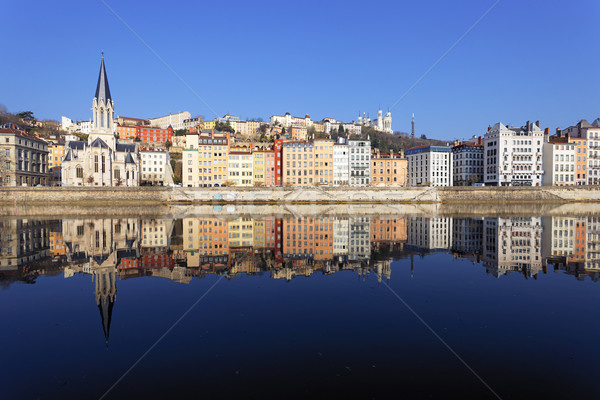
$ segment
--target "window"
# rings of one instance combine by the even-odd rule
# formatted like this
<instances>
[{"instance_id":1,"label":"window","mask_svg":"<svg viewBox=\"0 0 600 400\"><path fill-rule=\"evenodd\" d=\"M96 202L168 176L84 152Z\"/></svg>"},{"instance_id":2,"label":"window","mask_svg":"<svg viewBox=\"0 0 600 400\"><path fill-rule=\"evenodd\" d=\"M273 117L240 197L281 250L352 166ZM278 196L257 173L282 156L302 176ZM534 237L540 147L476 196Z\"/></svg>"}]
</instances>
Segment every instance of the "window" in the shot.
<instances>
[{"instance_id":1,"label":"window","mask_svg":"<svg viewBox=\"0 0 600 400\"><path fill-rule=\"evenodd\" d=\"M76 170L76 177L79 178L83 178L83 168L81 167L77 167Z\"/></svg>"}]
</instances>

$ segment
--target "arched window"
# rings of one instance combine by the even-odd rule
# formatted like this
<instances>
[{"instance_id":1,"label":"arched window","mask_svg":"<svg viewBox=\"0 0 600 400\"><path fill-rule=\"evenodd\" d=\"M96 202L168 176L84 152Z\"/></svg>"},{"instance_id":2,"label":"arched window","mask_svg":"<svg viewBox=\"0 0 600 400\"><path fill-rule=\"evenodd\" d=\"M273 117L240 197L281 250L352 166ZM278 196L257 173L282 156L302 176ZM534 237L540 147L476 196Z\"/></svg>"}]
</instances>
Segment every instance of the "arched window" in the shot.
<instances>
[{"instance_id":1,"label":"arched window","mask_svg":"<svg viewBox=\"0 0 600 400\"><path fill-rule=\"evenodd\" d=\"M76 177L79 178L83 178L83 169L82 167L78 165L76 168Z\"/></svg>"},{"instance_id":2,"label":"arched window","mask_svg":"<svg viewBox=\"0 0 600 400\"><path fill-rule=\"evenodd\" d=\"M98 155L94 155L94 172L96 172L97 173L99 169L98 168Z\"/></svg>"}]
</instances>

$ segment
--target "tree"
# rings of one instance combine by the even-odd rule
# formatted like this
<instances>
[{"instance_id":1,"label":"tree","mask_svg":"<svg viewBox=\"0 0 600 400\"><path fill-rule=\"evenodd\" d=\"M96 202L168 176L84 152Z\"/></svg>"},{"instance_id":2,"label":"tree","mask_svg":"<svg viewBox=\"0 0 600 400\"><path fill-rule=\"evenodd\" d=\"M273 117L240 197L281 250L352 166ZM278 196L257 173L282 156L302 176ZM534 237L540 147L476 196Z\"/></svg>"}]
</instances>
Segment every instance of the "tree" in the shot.
<instances>
[{"instance_id":1,"label":"tree","mask_svg":"<svg viewBox=\"0 0 600 400\"><path fill-rule=\"evenodd\" d=\"M423 133L420 137L420 139L425 139L426 141L427 137L425 134L424 135Z\"/></svg>"},{"instance_id":2,"label":"tree","mask_svg":"<svg viewBox=\"0 0 600 400\"><path fill-rule=\"evenodd\" d=\"M235 133L235 131L228 121L225 122L225 123L218 121L215 124L215 128L213 128L217 131Z\"/></svg>"},{"instance_id":3,"label":"tree","mask_svg":"<svg viewBox=\"0 0 600 400\"><path fill-rule=\"evenodd\" d=\"M124 179L119 177L115 181L115 186L122 186L124 183Z\"/></svg>"},{"instance_id":4,"label":"tree","mask_svg":"<svg viewBox=\"0 0 600 400\"><path fill-rule=\"evenodd\" d=\"M141 138L138 136L137 136L134 138L134 142L141 142Z\"/></svg>"},{"instance_id":5,"label":"tree","mask_svg":"<svg viewBox=\"0 0 600 400\"><path fill-rule=\"evenodd\" d=\"M24 111L19 113L15 115L26 123L26 124L31 126L35 124L36 120L32 111Z\"/></svg>"},{"instance_id":6,"label":"tree","mask_svg":"<svg viewBox=\"0 0 600 400\"><path fill-rule=\"evenodd\" d=\"M93 175L89 175L86 180L86 181L88 184L92 184L94 183L94 179Z\"/></svg>"},{"instance_id":7,"label":"tree","mask_svg":"<svg viewBox=\"0 0 600 400\"><path fill-rule=\"evenodd\" d=\"M342 135L343 133L344 135L345 130L344 132L344 128L342 124L340 124L338 128L338 134Z\"/></svg>"},{"instance_id":8,"label":"tree","mask_svg":"<svg viewBox=\"0 0 600 400\"><path fill-rule=\"evenodd\" d=\"M171 146L172 148L172 142L168 140L165 142L165 146L168 150Z\"/></svg>"},{"instance_id":9,"label":"tree","mask_svg":"<svg viewBox=\"0 0 600 400\"><path fill-rule=\"evenodd\" d=\"M283 127L281 132L281 136L282 135L286 133L285 127Z\"/></svg>"},{"instance_id":10,"label":"tree","mask_svg":"<svg viewBox=\"0 0 600 400\"><path fill-rule=\"evenodd\" d=\"M7 150L3 148L0 148L0 186L5 186L6 184L4 176L4 173L8 172L14 167L11 163L10 157L6 154Z\"/></svg>"},{"instance_id":11,"label":"tree","mask_svg":"<svg viewBox=\"0 0 600 400\"><path fill-rule=\"evenodd\" d=\"M187 132L185 129L176 129L178 130L174 130L175 137L176 136L185 136Z\"/></svg>"}]
</instances>

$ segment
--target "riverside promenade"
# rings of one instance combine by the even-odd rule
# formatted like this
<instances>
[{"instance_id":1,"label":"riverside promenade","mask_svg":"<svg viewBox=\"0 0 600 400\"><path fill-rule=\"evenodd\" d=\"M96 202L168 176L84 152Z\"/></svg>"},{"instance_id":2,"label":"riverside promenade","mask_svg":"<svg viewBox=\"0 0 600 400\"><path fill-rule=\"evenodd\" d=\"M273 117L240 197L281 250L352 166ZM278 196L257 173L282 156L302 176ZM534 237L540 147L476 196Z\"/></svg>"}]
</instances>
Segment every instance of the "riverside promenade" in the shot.
<instances>
[{"instance_id":1,"label":"riverside promenade","mask_svg":"<svg viewBox=\"0 0 600 400\"><path fill-rule=\"evenodd\" d=\"M103 206L110 205L147 206L151 205L188 204L198 205L205 204L375 204L471 204L494 203L498 204L517 203L591 203L600 202L600 187L575 186L567 187L541 186L543 187L418 187L400 188L378 187L276 187L270 188L248 187L186 188L176 187L0 187L0 205L37 205L41 206L70 205Z\"/></svg>"}]
</instances>

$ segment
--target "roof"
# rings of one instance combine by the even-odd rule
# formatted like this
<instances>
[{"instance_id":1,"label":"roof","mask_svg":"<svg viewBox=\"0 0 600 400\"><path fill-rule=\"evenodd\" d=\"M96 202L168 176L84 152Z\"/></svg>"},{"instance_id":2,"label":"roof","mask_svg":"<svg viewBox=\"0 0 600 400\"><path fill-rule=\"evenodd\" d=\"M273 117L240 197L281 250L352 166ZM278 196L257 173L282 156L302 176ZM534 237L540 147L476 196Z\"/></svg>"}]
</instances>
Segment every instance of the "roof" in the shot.
<instances>
[{"instance_id":1,"label":"roof","mask_svg":"<svg viewBox=\"0 0 600 400\"><path fill-rule=\"evenodd\" d=\"M107 76L105 68L104 59L102 55L102 57L100 69L97 86L95 94L95 98L99 99L112 100L109 88Z\"/></svg>"},{"instance_id":2,"label":"roof","mask_svg":"<svg viewBox=\"0 0 600 400\"><path fill-rule=\"evenodd\" d=\"M86 148L87 143L82 141L69 141L67 144L67 146L71 149L82 150Z\"/></svg>"},{"instance_id":3,"label":"roof","mask_svg":"<svg viewBox=\"0 0 600 400\"><path fill-rule=\"evenodd\" d=\"M118 152L135 152L137 146L134 144L117 143L116 146L115 151Z\"/></svg>"},{"instance_id":4,"label":"roof","mask_svg":"<svg viewBox=\"0 0 600 400\"><path fill-rule=\"evenodd\" d=\"M135 162L132 157L131 152L128 152L126 157L125 160L125 164L135 164Z\"/></svg>"},{"instance_id":5,"label":"roof","mask_svg":"<svg viewBox=\"0 0 600 400\"><path fill-rule=\"evenodd\" d=\"M96 138L91 144L90 146L93 147L108 148L108 146L102 139L98 138Z\"/></svg>"},{"instance_id":6,"label":"roof","mask_svg":"<svg viewBox=\"0 0 600 400\"><path fill-rule=\"evenodd\" d=\"M63 159L63 161L71 161L72 159L71 149L68 149L66 154Z\"/></svg>"}]
</instances>

